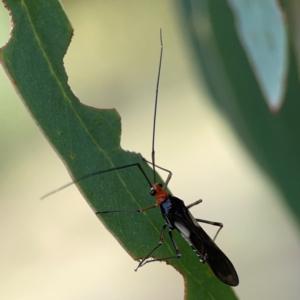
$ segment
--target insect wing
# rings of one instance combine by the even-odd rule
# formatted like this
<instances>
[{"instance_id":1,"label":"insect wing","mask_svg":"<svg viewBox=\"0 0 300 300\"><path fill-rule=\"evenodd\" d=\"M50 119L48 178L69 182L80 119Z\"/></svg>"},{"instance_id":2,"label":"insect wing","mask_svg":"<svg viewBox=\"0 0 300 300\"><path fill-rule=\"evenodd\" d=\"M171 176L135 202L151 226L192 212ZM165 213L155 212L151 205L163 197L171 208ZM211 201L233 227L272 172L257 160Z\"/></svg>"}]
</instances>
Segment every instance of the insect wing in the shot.
<instances>
[{"instance_id":1,"label":"insect wing","mask_svg":"<svg viewBox=\"0 0 300 300\"><path fill-rule=\"evenodd\" d=\"M210 242L206 242L205 245L207 256L205 263L209 265L211 269L214 273L222 282L231 286L237 286L239 283L239 279L235 269L233 265L226 255L222 251L212 240ZM197 238L192 240L192 242L197 249ZM204 232L202 228L200 229Z\"/></svg>"},{"instance_id":2,"label":"insect wing","mask_svg":"<svg viewBox=\"0 0 300 300\"><path fill-rule=\"evenodd\" d=\"M169 215L168 214L168 218L172 221L175 226L180 232L181 234L194 250L200 258L200 260L204 260L205 263L210 266L211 269L218 279L222 281L222 282L231 286L237 286L239 282L238 276L234 267L232 263L222 251L214 242L209 236L201 227L186 207L183 207L180 213Z\"/></svg>"}]
</instances>

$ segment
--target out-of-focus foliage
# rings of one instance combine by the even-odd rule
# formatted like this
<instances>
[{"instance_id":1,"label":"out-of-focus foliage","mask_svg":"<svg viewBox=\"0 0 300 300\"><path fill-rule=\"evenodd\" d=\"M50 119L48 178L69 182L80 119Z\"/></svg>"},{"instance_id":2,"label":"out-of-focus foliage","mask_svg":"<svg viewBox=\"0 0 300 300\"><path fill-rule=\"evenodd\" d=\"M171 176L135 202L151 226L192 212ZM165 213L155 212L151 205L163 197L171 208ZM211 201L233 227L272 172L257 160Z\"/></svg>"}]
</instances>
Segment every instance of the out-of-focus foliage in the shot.
<instances>
[{"instance_id":1,"label":"out-of-focus foliage","mask_svg":"<svg viewBox=\"0 0 300 300\"><path fill-rule=\"evenodd\" d=\"M233 1L186 0L180 2L180 11L187 34L191 41L199 68L203 72L211 93L215 102L229 118L236 131L260 166L264 169L283 193L287 203L299 221L300 217L300 105L299 64L299 15L300 7L298 1L286 1L282 8L276 0L260 1Z\"/></svg>"}]
</instances>

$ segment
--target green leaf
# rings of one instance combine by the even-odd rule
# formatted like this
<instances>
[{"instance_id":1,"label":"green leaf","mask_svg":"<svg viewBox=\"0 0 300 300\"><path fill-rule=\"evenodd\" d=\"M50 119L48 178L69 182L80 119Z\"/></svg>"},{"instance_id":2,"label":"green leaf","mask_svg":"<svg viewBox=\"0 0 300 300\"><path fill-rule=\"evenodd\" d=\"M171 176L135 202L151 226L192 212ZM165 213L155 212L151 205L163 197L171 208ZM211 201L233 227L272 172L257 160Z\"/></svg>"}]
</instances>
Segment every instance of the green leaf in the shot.
<instances>
[{"instance_id":1,"label":"green leaf","mask_svg":"<svg viewBox=\"0 0 300 300\"><path fill-rule=\"evenodd\" d=\"M55 0L16 1L12 0L6 0L5 4L11 13L14 25L11 38L6 46L1 49L0 54L1 61L15 88L18 93L43 133L65 164L74 180L98 171L139 162L143 167L151 181L153 176L152 171L142 160L140 155L122 150L120 146L121 126L119 114L114 110L99 110L81 104L69 88L65 71L63 65L63 57L66 52L73 33L72 28L59 2ZM149 185L137 167L132 167L91 177L78 183L79 188L94 212L103 210L130 209L136 209L153 204L155 200L149 194ZM164 221L158 208L142 214L126 213L108 214L101 216L101 221L116 238L128 253L135 259L144 258L157 244ZM175 238L184 256L179 260L173 260L169 261L185 278L187 299L235 299L232 289L217 280L207 266L201 264L187 243L181 238L179 234L175 232ZM155 252L155 257L162 257L174 255L174 250L167 236L162 248Z\"/></svg>"}]
</instances>

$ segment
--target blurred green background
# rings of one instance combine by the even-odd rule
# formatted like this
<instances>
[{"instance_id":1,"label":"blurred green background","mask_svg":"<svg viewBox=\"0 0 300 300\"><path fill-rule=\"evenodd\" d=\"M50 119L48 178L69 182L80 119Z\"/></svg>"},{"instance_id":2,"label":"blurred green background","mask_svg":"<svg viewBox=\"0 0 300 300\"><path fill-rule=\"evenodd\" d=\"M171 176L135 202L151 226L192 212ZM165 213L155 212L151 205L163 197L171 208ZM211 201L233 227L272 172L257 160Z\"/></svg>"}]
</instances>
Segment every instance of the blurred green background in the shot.
<instances>
[{"instance_id":1,"label":"blurred green background","mask_svg":"<svg viewBox=\"0 0 300 300\"><path fill-rule=\"evenodd\" d=\"M211 104L205 86L199 86L198 74L193 68L194 59L184 35L173 1L84 1L62 1L75 32L69 49L64 61L72 90L83 103L100 108L116 108L122 117L122 148L141 153L150 160L154 97L159 55L159 27L163 28L164 52L157 121L156 146L156 162L172 171L174 175L169 187L175 195L189 203L201 198L205 202L193 209L193 215L199 218L223 222L224 228L218 238L217 242L234 264L239 274L240 284L235 290L241 299L299 299L300 244L294 222L281 202L279 193L257 168L237 140L226 121ZM50 198L40 202L40 196L70 181L66 169L40 132L13 89L2 68L0 76L1 94L0 162L1 166L0 213L0 261L1 299L142 299L183 299L183 282L180 274L163 263L151 264L137 272L132 271L137 265L98 221L75 187L70 188ZM9 37L10 25L8 14L2 5L0 9L0 44L4 44ZM212 235L215 229L204 227Z\"/></svg>"}]
</instances>

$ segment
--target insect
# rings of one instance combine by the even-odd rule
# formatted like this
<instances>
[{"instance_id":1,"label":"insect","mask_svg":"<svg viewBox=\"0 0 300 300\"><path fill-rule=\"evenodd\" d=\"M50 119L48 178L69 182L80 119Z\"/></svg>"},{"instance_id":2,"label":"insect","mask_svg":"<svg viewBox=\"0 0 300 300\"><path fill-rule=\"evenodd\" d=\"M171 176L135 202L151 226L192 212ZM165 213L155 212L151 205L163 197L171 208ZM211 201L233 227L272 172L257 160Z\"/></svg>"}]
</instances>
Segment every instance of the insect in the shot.
<instances>
[{"instance_id":1,"label":"insect","mask_svg":"<svg viewBox=\"0 0 300 300\"><path fill-rule=\"evenodd\" d=\"M160 42L161 46L155 101L153 129L152 144L152 162L143 159L152 166L154 179L154 184L150 181L142 167L139 163L135 163L105 170L99 171L81 178L74 182L77 182L92 176L123 169L135 167L139 169L150 186L150 195L155 198L156 203L147 207L136 210L115 210L99 211L95 213L98 215L113 213L123 213L134 212L141 213L154 208L159 207L165 222L162 228L158 243L139 263L135 271L148 263L173 259L179 259L182 255L173 237L172 231L177 230L190 246L199 258L200 262L208 265L219 280L228 285L236 287L239 283L239 279L236 270L231 262L215 243L216 238L224 224L217 222L213 222L193 217L189 210L192 207L202 202L202 199L186 206L182 200L167 193L166 188L173 174L170 171L155 164L155 151L154 147L158 93L161 69L163 49L162 33L160 30ZM172 256L160 258L152 259L150 255L163 244L165 231L167 229L176 254ZM199 224L199 222L205 223L220 227L212 240ZM158 168L169 173L164 184L157 183L156 178L155 168ZM44 198L64 188L72 183L63 187L44 196Z\"/></svg>"}]
</instances>

